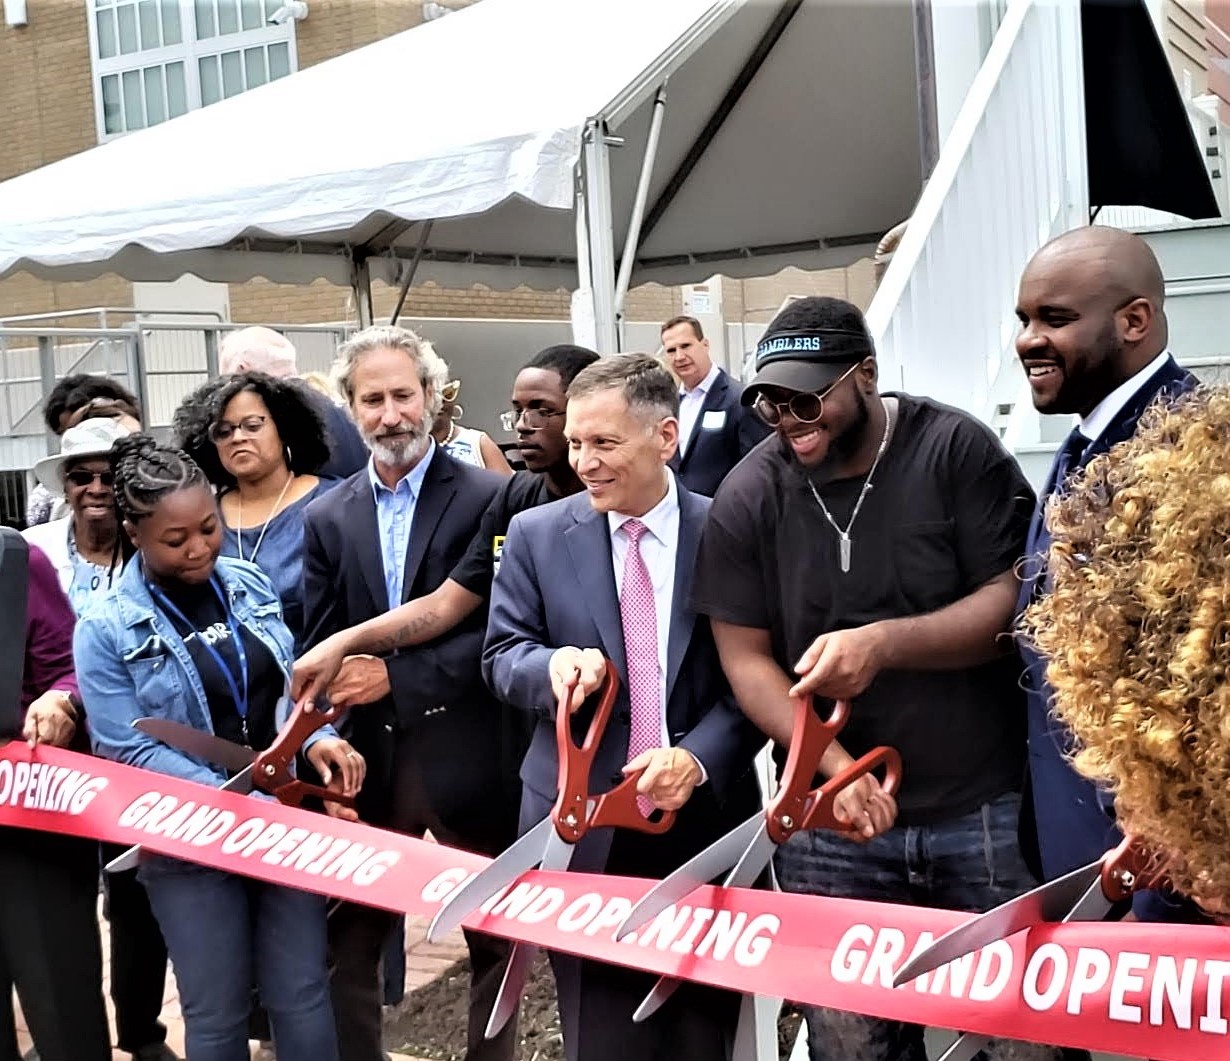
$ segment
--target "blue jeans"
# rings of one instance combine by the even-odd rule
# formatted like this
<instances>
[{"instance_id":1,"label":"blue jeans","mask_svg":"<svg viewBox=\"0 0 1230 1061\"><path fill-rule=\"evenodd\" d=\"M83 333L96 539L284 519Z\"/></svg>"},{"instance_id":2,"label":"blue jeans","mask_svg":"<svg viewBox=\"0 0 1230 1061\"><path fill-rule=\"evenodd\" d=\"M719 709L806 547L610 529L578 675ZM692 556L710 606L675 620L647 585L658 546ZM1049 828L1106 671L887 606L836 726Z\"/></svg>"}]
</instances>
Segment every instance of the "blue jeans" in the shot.
<instances>
[{"instance_id":1,"label":"blue jeans","mask_svg":"<svg viewBox=\"0 0 1230 1061\"><path fill-rule=\"evenodd\" d=\"M329 993L326 960L326 909L323 897L161 857L150 857L142 865L139 874L164 935L176 977L185 1024L187 1056L194 1061L249 1061L248 1022L254 983L269 1017L278 1056L296 1061L338 1061L337 1040Z\"/></svg>"},{"instance_id":2,"label":"blue jeans","mask_svg":"<svg viewBox=\"0 0 1230 1061\"><path fill-rule=\"evenodd\" d=\"M935 825L897 827L864 844L854 843L828 831L799 832L777 852L776 868L783 891L982 912L1037 886L1020 854L1017 835L1020 798L1016 793L1005 795L964 816ZM829 1009L803 1007L808 1024L810 1061L927 1061L923 1027ZM985 1053L1001 1061L1056 1061L1065 1055L1057 1048L997 1040Z\"/></svg>"}]
</instances>

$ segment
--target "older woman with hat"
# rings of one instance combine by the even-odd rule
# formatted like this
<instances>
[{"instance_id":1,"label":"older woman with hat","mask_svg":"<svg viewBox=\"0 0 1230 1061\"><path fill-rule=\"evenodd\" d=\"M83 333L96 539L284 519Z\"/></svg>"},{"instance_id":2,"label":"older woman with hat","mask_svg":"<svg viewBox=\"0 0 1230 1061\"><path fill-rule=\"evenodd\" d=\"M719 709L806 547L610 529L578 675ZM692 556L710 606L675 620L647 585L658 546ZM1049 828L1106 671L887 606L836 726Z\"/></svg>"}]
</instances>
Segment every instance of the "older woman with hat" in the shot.
<instances>
[{"instance_id":1,"label":"older woman with hat","mask_svg":"<svg viewBox=\"0 0 1230 1061\"><path fill-rule=\"evenodd\" d=\"M80 615L95 595L108 589L131 550L125 535L121 535L112 487L112 477L107 457L115 441L132 433L133 428L123 420L100 416L82 420L63 434L60 454L41 459L34 467L35 478L49 491L67 502L68 516L26 529L23 536L47 555L76 614Z\"/></svg>"}]
</instances>

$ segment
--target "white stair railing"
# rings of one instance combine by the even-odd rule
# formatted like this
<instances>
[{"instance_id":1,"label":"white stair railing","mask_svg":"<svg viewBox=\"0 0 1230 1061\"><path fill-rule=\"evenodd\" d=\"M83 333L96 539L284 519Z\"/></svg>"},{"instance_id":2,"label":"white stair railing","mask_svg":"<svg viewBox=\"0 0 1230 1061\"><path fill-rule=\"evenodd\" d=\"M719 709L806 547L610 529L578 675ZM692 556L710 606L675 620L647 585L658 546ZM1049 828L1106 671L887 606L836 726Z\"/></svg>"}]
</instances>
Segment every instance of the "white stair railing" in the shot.
<instances>
[{"instance_id":1,"label":"white stair railing","mask_svg":"<svg viewBox=\"0 0 1230 1061\"><path fill-rule=\"evenodd\" d=\"M926 395L956 406L1010 431L1008 408L1021 405L1025 384L1011 346L1017 327L1014 311L1018 277L1029 258L1048 238L1088 221L1088 210L1079 4L1072 0L1012 0L942 150L941 155L866 315L876 338L883 386Z\"/></svg>"}]
</instances>

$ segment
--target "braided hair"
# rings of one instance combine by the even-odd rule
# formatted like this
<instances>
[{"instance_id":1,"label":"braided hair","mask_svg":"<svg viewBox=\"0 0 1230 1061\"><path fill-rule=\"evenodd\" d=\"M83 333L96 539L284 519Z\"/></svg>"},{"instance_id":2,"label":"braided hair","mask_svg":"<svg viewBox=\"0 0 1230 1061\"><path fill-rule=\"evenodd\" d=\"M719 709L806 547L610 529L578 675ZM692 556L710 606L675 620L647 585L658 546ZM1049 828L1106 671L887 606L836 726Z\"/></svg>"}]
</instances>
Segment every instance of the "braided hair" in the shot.
<instances>
[{"instance_id":1,"label":"braided hair","mask_svg":"<svg viewBox=\"0 0 1230 1061\"><path fill-rule=\"evenodd\" d=\"M161 446L149 434L137 433L118 439L113 445L109 457L114 480L114 497L121 516L130 523L135 524L152 513L162 498L171 493L197 486L210 489L202 469L182 450Z\"/></svg>"}]
</instances>

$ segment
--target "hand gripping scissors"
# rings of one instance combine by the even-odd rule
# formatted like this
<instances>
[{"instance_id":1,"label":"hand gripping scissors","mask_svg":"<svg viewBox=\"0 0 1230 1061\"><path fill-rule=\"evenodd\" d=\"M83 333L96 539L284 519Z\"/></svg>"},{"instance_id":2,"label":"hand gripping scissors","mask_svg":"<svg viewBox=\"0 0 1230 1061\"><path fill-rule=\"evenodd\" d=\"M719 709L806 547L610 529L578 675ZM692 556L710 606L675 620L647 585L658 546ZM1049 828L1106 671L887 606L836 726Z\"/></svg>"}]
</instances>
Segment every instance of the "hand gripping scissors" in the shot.
<instances>
[{"instance_id":1,"label":"hand gripping scissors","mask_svg":"<svg viewBox=\"0 0 1230 1061\"><path fill-rule=\"evenodd\" d=\"M651 834L662 834L674 823L675 812L663 812L658 819L647 819L637 806L637 785L641 771L629 776L610 791L595 796L589 793L589 776L619 690L619 679L610 661L606 662L603 687L583 742L579 747L572 737L570 705L575 683L563 692L557 705L555 722L558 764L558 796L551 812L448 899L431 922L427 936L433 943L460 926L465 918L532 868L563 872L569 867L577 843L592 829L606 827L625 828ZM537 947L515 943L486 1030L486 1038L493 1038L517 1010Z\"/></svg>"},{"instance_id":2,"label":"hand gripping scissors","mask_svg":"<svg viewBox=\"0 0 1230 1061\"><path fill-rule=\"evenodd\" d=\"M247 794L255 788L273 795L284 804L298 806L306 797L313 796L348 806L354 806L354 799L324 787L300 781L293 775L293 764L305 741L315 732L339 719L346 709L318 700L315 707L309 711L305 703L298 704L269 747L260 752L182 723L155 717L140 718L133 722L134 728L165 743L204 760L238 772L221 786L221 790ZM108 872L118 872L135 867L139 860L140 846L134 846L106 865Z\"/></svg>"},{"instance_id":3,"label":"hand gripping scissors","mask_svg":"<svg viewBox=\"0 0 1230 1061\"><path fill-rule=\"evenodd\" d=\"M1135 839L1128 837L1116 848L1099 859L1009 901L953 929L908 961L894 977L896 987L994 942L1039 924L1102 920L1115 905L1129 899L1136 891L1161 886L1165 876L1163 864ZM939 1061L969 1061L991 1041L991 1037L962 1033L943 1055Z\"/></svg>"},{"instance_id":4,"label":"hand gripping scissors","mask_svg":"<svg viewBox=\"0 0 1230 1061\"><path fill-rule=\"evenodd\" d=\"M857 829L835 815L835 802L839 794L865 776L881 768L885 769L884 790L893 796L900 789L901 759L894 748L876 747L818 787L812 787L822 758L849 719L849 701L837 701L829 718L822 720L814 711L811 696L795 699L792 737L778 792L763 813L755 815L709 846L646 893L615 931L618 939L642 927L697 888L729 870L722 883L727 887L751 887L769 864L777 848L800 830L827 829L857 836ZM753 1044L761 1039L750 998L744 998L735 1045L735 1058L748 1056ZM633 1019L640 1022L654 1013L678 988L679 980L662 976L638 1008Z\"/></svg>"}]
</instances>

